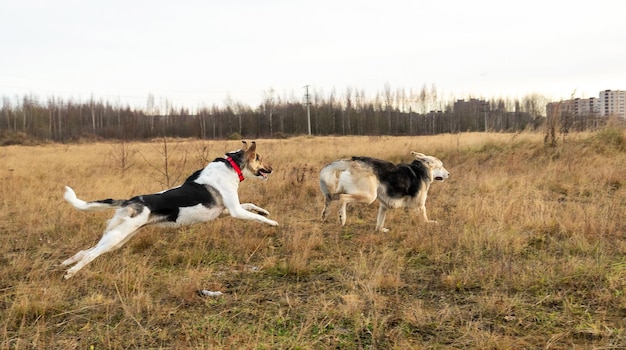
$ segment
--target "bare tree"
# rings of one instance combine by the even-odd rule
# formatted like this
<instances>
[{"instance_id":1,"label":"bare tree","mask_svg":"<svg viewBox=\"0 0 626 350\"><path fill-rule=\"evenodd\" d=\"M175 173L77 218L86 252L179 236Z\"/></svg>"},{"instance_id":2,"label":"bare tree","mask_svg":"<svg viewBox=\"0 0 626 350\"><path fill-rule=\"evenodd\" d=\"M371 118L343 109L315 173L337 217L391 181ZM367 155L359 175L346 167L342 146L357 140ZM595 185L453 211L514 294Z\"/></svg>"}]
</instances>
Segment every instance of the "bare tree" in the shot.
<instances>
[{"instance_id":1,"label":"bare tree","mask_svg":"<svg viewBox=\"0 0 626 350\"><path fill-rule=\"evenodd\" d=\"M150 134L154 134L154 126L155 106L155 100L154 96L151 92L148 96L147 100L146 113L149 116L150 120Z\"/></svg>"},{"instance_id":2,"label":"bare tree","mask_svg":"<svg viewBox=\"0 0 626 350\"><path fill-rule=\"evenodd\" d=\"M347 88L346 93L346 104L344 110L342 121L343 134L350 134L352 133L351 126L351 112L353 107L352 106L352 90L351 88Z\"/></svg>"},{"instance_id":3,"label":"bare tree","mask_svg":"<svg viewBox=\"0 0 626 350\"><path fill-rule=\"evenodd\" d=\"M273 135L273 123L272 119L274 111L275 103L275 93L273 89L270 89L268 92L264 93L263 104L263 109L268 119L269 125L269 132L271 138Z\"/></svg>"},{"instance_id":4,"label":"bare tree","mask_svg":"<svg viewBox=\"0 0 626 350\"><path fill-rule=\"evenodd\" d=\"M429 96L429 105L431 110L440 110L439 106L438 101L439 103L437 89L435 84L433 83L431 86L431 88Z\"/></svg>"},{"instance_id":5,"label":"bare tree","mask_svg":"<svg viewBox=\"0 0 626 350\"><path fill-rule=\"evenodd\" d=\"M429 96L426 85L425 83L420 90L419 99L419 104L421 108L421 113L425 115L428 111L428 106Z\"/></svg>"},{"instance_id":6,"label":"bare tree","mask_svg":"<svg viewBox=\"0 0 626 350\"><path fill-rule=\"evenodd\" d=\"M109 154L109 157L113 163L114 167L118 168L123 176L127 170L131 168L135 165L133 157L138 151L134 148L132 143L127 142L123 139L116 145L116 149L112 149Z\"/></svg>"},{"instance_id":7,"label":"bare tree","mask_svg":"<svg viewBox=\"0 0 626 350\"><path fill-rule=\"evenodd\" d=\"M160 150L155 145L155 149L162 155L163 165L162 167L155 165L147 160L142 154L142 156L149 166L162 176L164 180L158 180L162 185L169 188L175 183L178 182L182 175L187 161L187 151L183 153L181 161L182 165L177 166L178 172L172 172L172 153L175 153L177 149L181 144L180 142L174 145L173 149L170 148L167 138L163 135Z\"/></svg>"},{"instance_id":8,"label":"bare tree","mask_svg":"<svg viewBox=\"0 0 626 350\"><path fill-rule=\"evenodd\" d=\"M10 121L12 112L14 109L11 104L11 102L9 98L5 96L3 96L2 101L2 115L5 120L6 120L7 124L7 129L10 130ZM2 123L0 123L0 132L2 129Z\"/></svg>"},{"instance_id":9,"label":"bare tree","mask_svg":"<svg viewBox=\"0 0 626 350\"><path fill-rule=\"evenodd\" d=\"M385 112L387 116L387 120L388 132L390 135L392 132L392 124L391 122L392 118L391 113L392 115L393 101L393 95L389 83L386 83L385 86L384 90L385 106Z\"/></svg>"}]
</instances>

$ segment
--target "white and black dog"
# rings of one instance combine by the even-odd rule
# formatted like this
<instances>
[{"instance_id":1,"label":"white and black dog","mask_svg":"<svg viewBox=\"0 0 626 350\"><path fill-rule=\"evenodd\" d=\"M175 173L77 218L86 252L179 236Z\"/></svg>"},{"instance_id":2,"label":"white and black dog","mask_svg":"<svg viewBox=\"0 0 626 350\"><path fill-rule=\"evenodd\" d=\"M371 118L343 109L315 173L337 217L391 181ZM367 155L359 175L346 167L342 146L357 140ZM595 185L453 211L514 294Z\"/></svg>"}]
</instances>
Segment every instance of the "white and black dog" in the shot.
<instances>
[{"instance_id":1,"label":"white and black dog","mask_svg":"<svg viewBox=\"0 0 626 350\"><path fill-rule=\"evenodd\" d=\"M78 210L97 211L118 208L110 221L100 240L94 247L79 252L72 257L62 262L61 266L75 265L66 271L64 278L68 279L87 264L102 254L119 248L129 240L141 228L148 225L175 227L214 220L219 216L227 214L235 218L255 221L278 227L278 222L266 218L261 215L269 215L268 211L251 203L240 204L238 192L239 182L244 180L244 175L264 179L272 172L272 168L264 163L256 151L256 143L252 142L249 148L244 140L242 149L227 153L224 157L216 158L204 168L195 172L180 186L161 192L133 197L127 200L119 200L109 199L86 202L77 198L75 192L67 185L64 198Z\"/></svg>"},{"instance_id":2,"label":"white and black dog","mask_svg":"<svg viewBox=\"0 0 626 350\"><path fill-rule=\"evenodd\" d=\"M325 201L322 213L322 221L326 220L330 203L335 200L340 200L339 218L342 225L346 224L346 207L348 203L363 203L370 204L378 199L380 203L375 231L385 232L389 231L384 225L387 210L395 208L416 208L420 213L420 219L425 222L435 222L427 218L425 205L429 188L433 180L442 181L450 176L440 159L415 152L410 152L416 159L410 163L401 163L396 165L388 161L367 157L355 157L337 160L325 166L320 173L320 186Z\"/></svg>"}]
</instances>

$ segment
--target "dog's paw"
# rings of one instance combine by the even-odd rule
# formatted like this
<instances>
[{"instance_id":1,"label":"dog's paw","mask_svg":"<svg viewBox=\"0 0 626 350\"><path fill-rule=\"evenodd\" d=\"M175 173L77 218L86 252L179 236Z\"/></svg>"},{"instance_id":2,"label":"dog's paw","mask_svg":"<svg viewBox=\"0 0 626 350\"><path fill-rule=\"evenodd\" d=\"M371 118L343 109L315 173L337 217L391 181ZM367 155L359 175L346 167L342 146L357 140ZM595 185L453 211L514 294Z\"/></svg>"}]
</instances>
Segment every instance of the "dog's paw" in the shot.
<instances>
[{"instance_id":1,"label":"dog's paw","mask_svg":"<svg viewBox=\"0 0 626 350\"><path fill-rule=\"evenodd\" d=\"M277 227L275 226L279 226L278 222L277 222L273 220L268 220L268 222L267 223L272 226Z\"/></svg>"},{"instance_id":2,"label":"dog's paw","mask_svg":"<svg viewBox=\"0 0 626 350\"><path fill-rule=\"evenodd\" d=\"M259 215L265 216L269 216L270 212L262 208L259 208L255 210Z\"/></svg>"}]
</instances>

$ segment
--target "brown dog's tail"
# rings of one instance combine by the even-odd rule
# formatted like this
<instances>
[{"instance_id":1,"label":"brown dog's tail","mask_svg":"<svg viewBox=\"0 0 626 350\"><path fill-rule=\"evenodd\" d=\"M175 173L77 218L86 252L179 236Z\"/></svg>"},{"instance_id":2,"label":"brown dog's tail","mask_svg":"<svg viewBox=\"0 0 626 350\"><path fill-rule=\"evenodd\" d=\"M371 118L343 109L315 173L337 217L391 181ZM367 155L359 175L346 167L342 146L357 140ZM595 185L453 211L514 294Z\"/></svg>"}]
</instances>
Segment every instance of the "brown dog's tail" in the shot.
<instances>
[{"instance_id":1,"label":"brown dog's tail","mask_svg":"<svg viewBox=\"0 0 626 350\"><path fill-rule=\"evenodd\" d=\"M78 198L77 197L73 189L65 185L66 191L64 195L64 199L77 209L85 211L100 211L113 209L121 207L126 200L119 200L109 199L87 202Z\"/></svg>"}]
</instances>

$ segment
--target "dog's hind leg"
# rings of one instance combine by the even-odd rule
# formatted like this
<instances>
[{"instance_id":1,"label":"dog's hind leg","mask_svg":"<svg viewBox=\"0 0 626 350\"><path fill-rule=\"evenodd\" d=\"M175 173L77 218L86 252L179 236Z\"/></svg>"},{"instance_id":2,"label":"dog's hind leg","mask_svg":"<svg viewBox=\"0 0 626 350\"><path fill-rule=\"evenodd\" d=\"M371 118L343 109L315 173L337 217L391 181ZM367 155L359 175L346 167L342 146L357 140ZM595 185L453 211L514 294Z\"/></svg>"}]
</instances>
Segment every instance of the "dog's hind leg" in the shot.
<instances>
[{"instance_id":1,"label":"dog's hind leg","mask_svg":"<svg viewBox=\"0 0 626 350\"><path fill-rule=\"evenodd\" d=\"M328 216L328 210L332 202L333 201L341 199L339 194L328 194L324 193L324 206L321 215L321 221L324 223Z\"/></svg>"},{"instance_id":2,"label":"dog's hind leg","mask_svg":"<svg viewBox=\"0 0 626 350\"><path fill-rule=\"evenodd\" d=\"M339 197L339 207L338 212L339 220L342 226L345 226L347 218L346 210L347 206L348 203L355 202L359 202L355 195L349 194L340 194Z\"/></svg>"},{"instance_id":3,"label":"dog's hind leg","mask_svg":"<svg viewBox=\"0 0 626 350\"><path fill-rule=\"evenodd\" d=\"M325 196L324 206L321 215L321 220L323 223L327 219L328 213L328 209L330 205L331 200L330 199L328 196Z\"/></svg>"},{"instance_id":4,"label":"dog's hind leg","mask_svg":"<svg viewBox=\"0 0 626 350\"><path fill-rule=\"evenodd\" d=\"M119 248L131 238L136 233L138 229L145 225L148 221L150 211L145 209L138 215L134 217L121 215L128 215L126 208L118 210L115 216L111 221L107 229L98 243L92 248L79 252L73 257L63 262L64 266L77 262L74 266L66 271L64 278L69 279L86 265L102 254Z\"/></svg>"},{"instance_id":5,"label":"dog's hind leg","mask_svg":"<svg viewBox=\"0 0 626 350\"><path fill-rule=\"evenodd\" d=\"M338 199L339 199L340 204L338 212L340 222L342 226L345 226L347 217L346 212L347 204L352 203L359 203L370 204L376 200L376 191L370 192L360 192L353 194L340 194Z\"/></svg>"},{"instance_id":6,"label":"dog's hind leg","mask_svg":"<svg viewBox=\"0 0 626 350\"><path fill-rule=\"evenodd\" d=\"M74 255L73 257L67 259L60 264L63 266L67 266L72 264L82 259L87 254L91 251L97 247L95 246L89 249L82 250ZM108 222L107 227L104 232L109 232L115 227L119 225L123 222L124 218L121 213L116 212L116 214ZM121 211L124 211L128 209L118 209ZM125 214L127 212L122 212Z\"/></svg>"},{"instance_id":7,"label":"dog's hind leg","mask_svg":"<svg viewBox=\"0 0 626 350\"><path fill-rule=\"evenodd\" d=\"M339 220L342 226L345 226L347 218L347 215L346 211L347 205L348 202L344 200L340 200L340 203L338 211Z\"/></svg>"},{"instance_id":8,"label":"dog's hind leg","mask_svg":"<svg viewBox=\"0 0 626 350\"><path fill-rule=\"evenodd\" d=\"M61 263L61 266L67 266L72 264L80 260L84 257L85 254L87 254L89 250L93 249L94 248L90 248L92 249L82 250L77 253L72 257L67 259Z\"/></svg>"}]
</instances>

